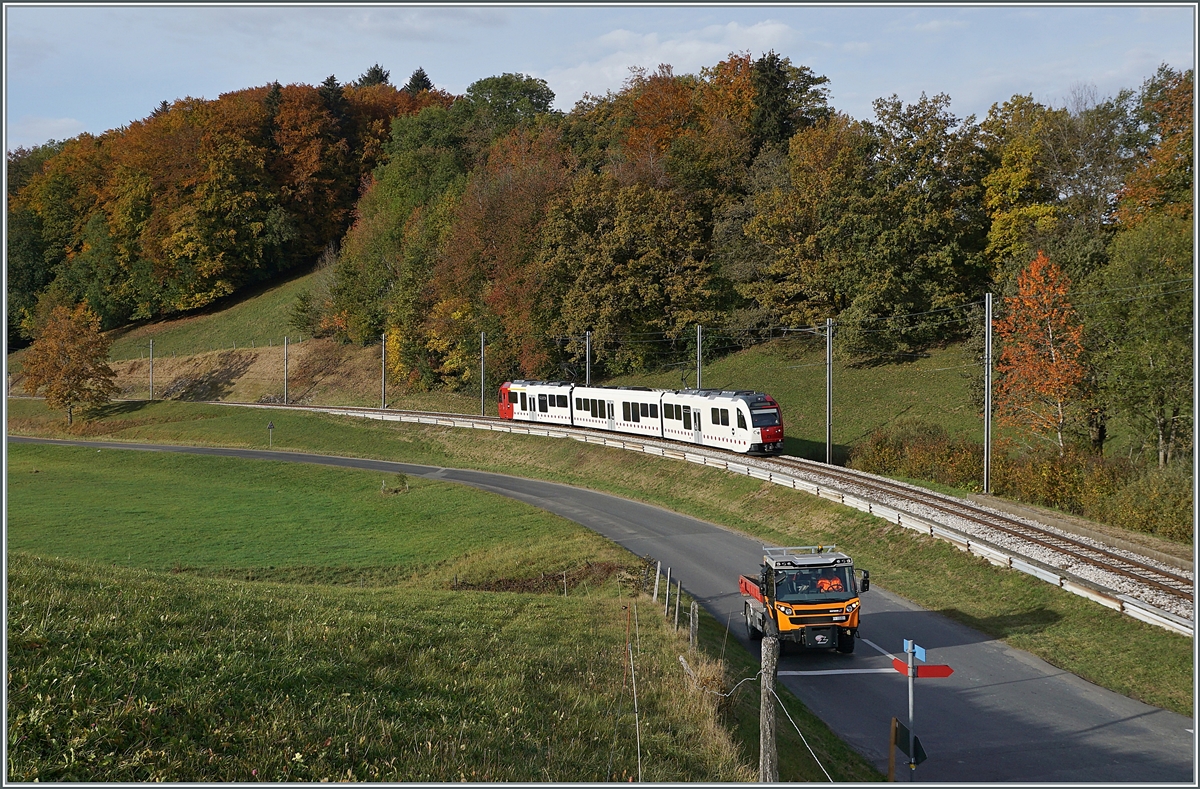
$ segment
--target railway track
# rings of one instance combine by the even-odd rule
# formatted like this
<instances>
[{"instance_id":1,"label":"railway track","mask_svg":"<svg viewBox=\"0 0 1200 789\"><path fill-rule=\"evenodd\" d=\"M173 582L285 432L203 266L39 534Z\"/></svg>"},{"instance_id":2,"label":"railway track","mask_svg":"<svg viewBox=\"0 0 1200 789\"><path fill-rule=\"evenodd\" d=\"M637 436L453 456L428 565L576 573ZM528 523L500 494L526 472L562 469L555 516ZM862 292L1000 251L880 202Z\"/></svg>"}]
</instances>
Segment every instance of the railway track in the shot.
<instances>
[{"instance_id":1,"label":"railway track","mask_svg":"<svg viewBox=\"0 0 1200 789\"><path fill-rule=\"evenodd\" d=\"M970 522L1068 557L1068 561L1114 573L1183 600L1194 602L1193 578L1131 555L1128 551L1115 551L1091 541L1064 534L1057 530L1014 518L958 499L860 472L830 467L800 458L784 457L778 459L782 464L847 484L861 486L943 514Z\"/></svg>"},{"instance_id":2,"label":"railway track","mask_svg":"<svg viewBox=\"0 0 1200 789\"><path fill-rule=\"evenodd\" d=\"M713 466L801 490L854 507L951 542L996 563L1012 567L1146 621L1191 635L1194 618L1194 580L1191 573L1142 556L1025 519L1013 517L973 503L875 475L789 456L751 457L726 450L555 424L520 422L495 417L371 408L229 403L214 404L322 412L374 419L567 438Z\"/></svg>"}]
</instances>

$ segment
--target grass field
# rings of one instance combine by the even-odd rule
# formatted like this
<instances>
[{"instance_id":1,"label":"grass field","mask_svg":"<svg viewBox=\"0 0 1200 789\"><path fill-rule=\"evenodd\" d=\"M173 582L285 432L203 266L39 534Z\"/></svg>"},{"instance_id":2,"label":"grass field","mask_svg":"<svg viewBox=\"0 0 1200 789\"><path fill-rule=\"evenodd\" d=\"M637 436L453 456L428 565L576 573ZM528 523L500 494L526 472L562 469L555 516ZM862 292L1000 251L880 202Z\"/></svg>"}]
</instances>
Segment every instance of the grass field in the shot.
<instances>
[{"instance_id":1,"label":"grass field","mask_svg":"<svg viewBox=\"0 0 1200 789\"><path fill-rule=\"evenodd\" d=\"M313 287L314 281L323 273L315 272L266 286L260 292L231 303L222 302L196 315L114 331L110 357L114 360L137 359L148 354L150 338L154 339L156 357L193 355L220 349L279 346L286 334L296 341L298 332L289 326L290 311L300 293Z\"/></svg>"},{"instance_id":2,"label":"grass field","mask_svg":"<svg viewBox=\"0 0 1200 789\"><path fill-rule=\"evenodd\" d=\"M625 780L637 775L637 752L624 650L629 605L637 605L638 685L644 776L657 781L734 781L752 779L757 733L756 684L725 702L686 681L676 657L688 647L667 628L657 608L629 596L641 562L622 549L572 523L505 498L450 484L377 473L281 463L15 444L9 448L9 776L17 780ZM841 780L878 780L878 774L786 694L785 703L830 771ZM722 690L753 667L740 645L717 640L722 627L705 616L701 639L710 654L689 657L708 689ZM780 757L790 781L825 778L796 734L781 732ZM568 596L560 594L562 571L570 580ZM485 591L519 587L543 593Z\"/></svg>"},{"instance_id":3,"label":"grass field","mask_svg":"<svg viewBox=\"0 0 1200 789\"><path fill-rule=\"evenodd\" d=\"M1045 584L1030 584L1026 576L994 567L950 546L795 491L712 469L570 441L292 413L264 413L243 409L180 403L118 404L103 418L80 429L76 434L119 439L266 448L268 416L275 421L274 447L490 470L576 484L654 503L782 544L835 544L855 556L857 565L870 569L877 584L933 610L937 610L1103 686L1184 714L1192 714L1192 641L1136 621ZM10 400L9 432L63 436L62 420L38 401Z\"/></svg>"}]
</instances>

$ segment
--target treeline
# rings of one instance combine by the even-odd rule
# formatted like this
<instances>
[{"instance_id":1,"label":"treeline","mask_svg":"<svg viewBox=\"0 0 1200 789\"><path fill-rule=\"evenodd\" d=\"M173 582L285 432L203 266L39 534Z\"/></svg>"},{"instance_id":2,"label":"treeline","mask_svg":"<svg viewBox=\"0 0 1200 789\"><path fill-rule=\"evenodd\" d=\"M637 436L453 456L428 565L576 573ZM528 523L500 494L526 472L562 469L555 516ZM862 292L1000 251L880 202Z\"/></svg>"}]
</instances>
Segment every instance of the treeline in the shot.
<instances>
[{"instance_id":1,"label":"treeline","mask_svg":"<svg viewBox=\"0 0 1200 789\"><path fill-rule=\"evenodd\" d=\"M319 86L274 84L221 95L216 101L187 98L160 105L149 117L96 137L86 133L72 139L8 152L8 336L10 344L33 333L55 306L86 302L106 328L202 307L251 284L312 263L325 247L338 242L350 224L362 179L381 163L394 118L452 104L453 96L435 89L420 69L402 90L388 83L388 73L376 65L353 83L342 85L332 76Z\"/></svg>"},{"instance_id":2,"label":"treeline","mask_svg":"<svg viewBox=\"0 0 1200 789\"><path fill-rule=\"evenodd\" d=\"M635 69L620 90L586 97L567 113L552 110L554 94L543 80L513 73L481 79L456 98L431 88L394 90L379 67L351 85L264 87L223 96L215 102L180 101L125 129L10 155L10 313L33 323L44 306L85 299L108 325L197 307L257 279L323 260L321 284L296 303L294 325L304 333L369 344L386 335L392 382L417 389L476 386L481 333L487 337L489 377L579 378L587 332L592 332L593 372L618 375L692 357L696 324L746 336L837 320L839 352L862 358L901 358L950 339L978 342L978 303L989 290L1021 303L1018 275L1043 251L1084 325L1071 399L1072 429L1102 448L1106 421L1115 412L1152 424L1168 454L1190 445L1191 393L1191 370L1192 74L1163 66L1140 86L1105 98L1080 88L1059 108L1017 94L979 120L953 116L947 95L877 99L872 120L855 120L831 106L829 80L770 51L757 59L738 53L693 75Z\"/></svg>"}]
</instances>

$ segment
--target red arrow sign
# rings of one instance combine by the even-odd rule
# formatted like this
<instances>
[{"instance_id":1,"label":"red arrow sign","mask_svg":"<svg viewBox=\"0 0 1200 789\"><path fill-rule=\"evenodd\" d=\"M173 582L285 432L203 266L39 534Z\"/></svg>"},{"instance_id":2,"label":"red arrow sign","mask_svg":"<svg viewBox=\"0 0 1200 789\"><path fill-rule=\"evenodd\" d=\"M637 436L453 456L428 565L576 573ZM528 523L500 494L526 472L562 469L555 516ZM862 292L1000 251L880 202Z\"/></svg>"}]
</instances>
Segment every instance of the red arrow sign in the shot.
<instances>
[{"instance_id":1,"label":"red arrow sign","mask_svg":"<svg viewBox=\"0 0 1200 789\"><path fill-rule=\"evenodd\" d=\"M942 664L915 665L916 672L915 676L919 678L927 678L948 677L954 672L950 666ZM894 657L893 662L893 666L895 670L905 676L908 676L908 664L904 661Z\"/></svg>"},{"instance_id":2,"label":"red arrow sign","mask_svg":"<svg viewBox=\"0 0 1200 789\"><path fill-rule=\"evenodd\" d=\"M953 673L953 669L949 665L939 664L928 664L917 666L917 672L916 676L919 678L926 677L948 677Z\"/></svg>"}]
</instances>

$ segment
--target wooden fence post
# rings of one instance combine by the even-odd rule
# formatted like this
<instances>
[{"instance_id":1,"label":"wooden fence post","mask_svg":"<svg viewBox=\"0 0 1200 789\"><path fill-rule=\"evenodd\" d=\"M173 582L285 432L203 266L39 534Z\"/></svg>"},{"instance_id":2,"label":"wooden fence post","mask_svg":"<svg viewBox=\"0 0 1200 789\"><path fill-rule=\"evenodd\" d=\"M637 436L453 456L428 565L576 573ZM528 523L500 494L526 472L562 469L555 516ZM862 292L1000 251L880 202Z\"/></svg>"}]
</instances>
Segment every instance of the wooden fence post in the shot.
<instances>
[{"instance_id":1,"label":"wooden fence post","mask_svg":"<svg viewBox=\"0 0 1200 789\"><path fill-rule=\"evenodd\" d=\"M698 604L694 599L691 603L689 613L689 642L691 651L695 652L697 648L698 636Z\"/></svg>"},{"instance_id":2,"label":"wooden fence post","mask_svg":"<svg viewBox=\"0 0 1200 789\"><path fill-rule=\"evenodd\" d=\"M777 677L779 650L779 640L776 626L772 617L768 616L764 624L764 636L761 645L760 744L759 783L778 782L779 778L776 738L775 686Z\"/></svg>"}]
</instances>

